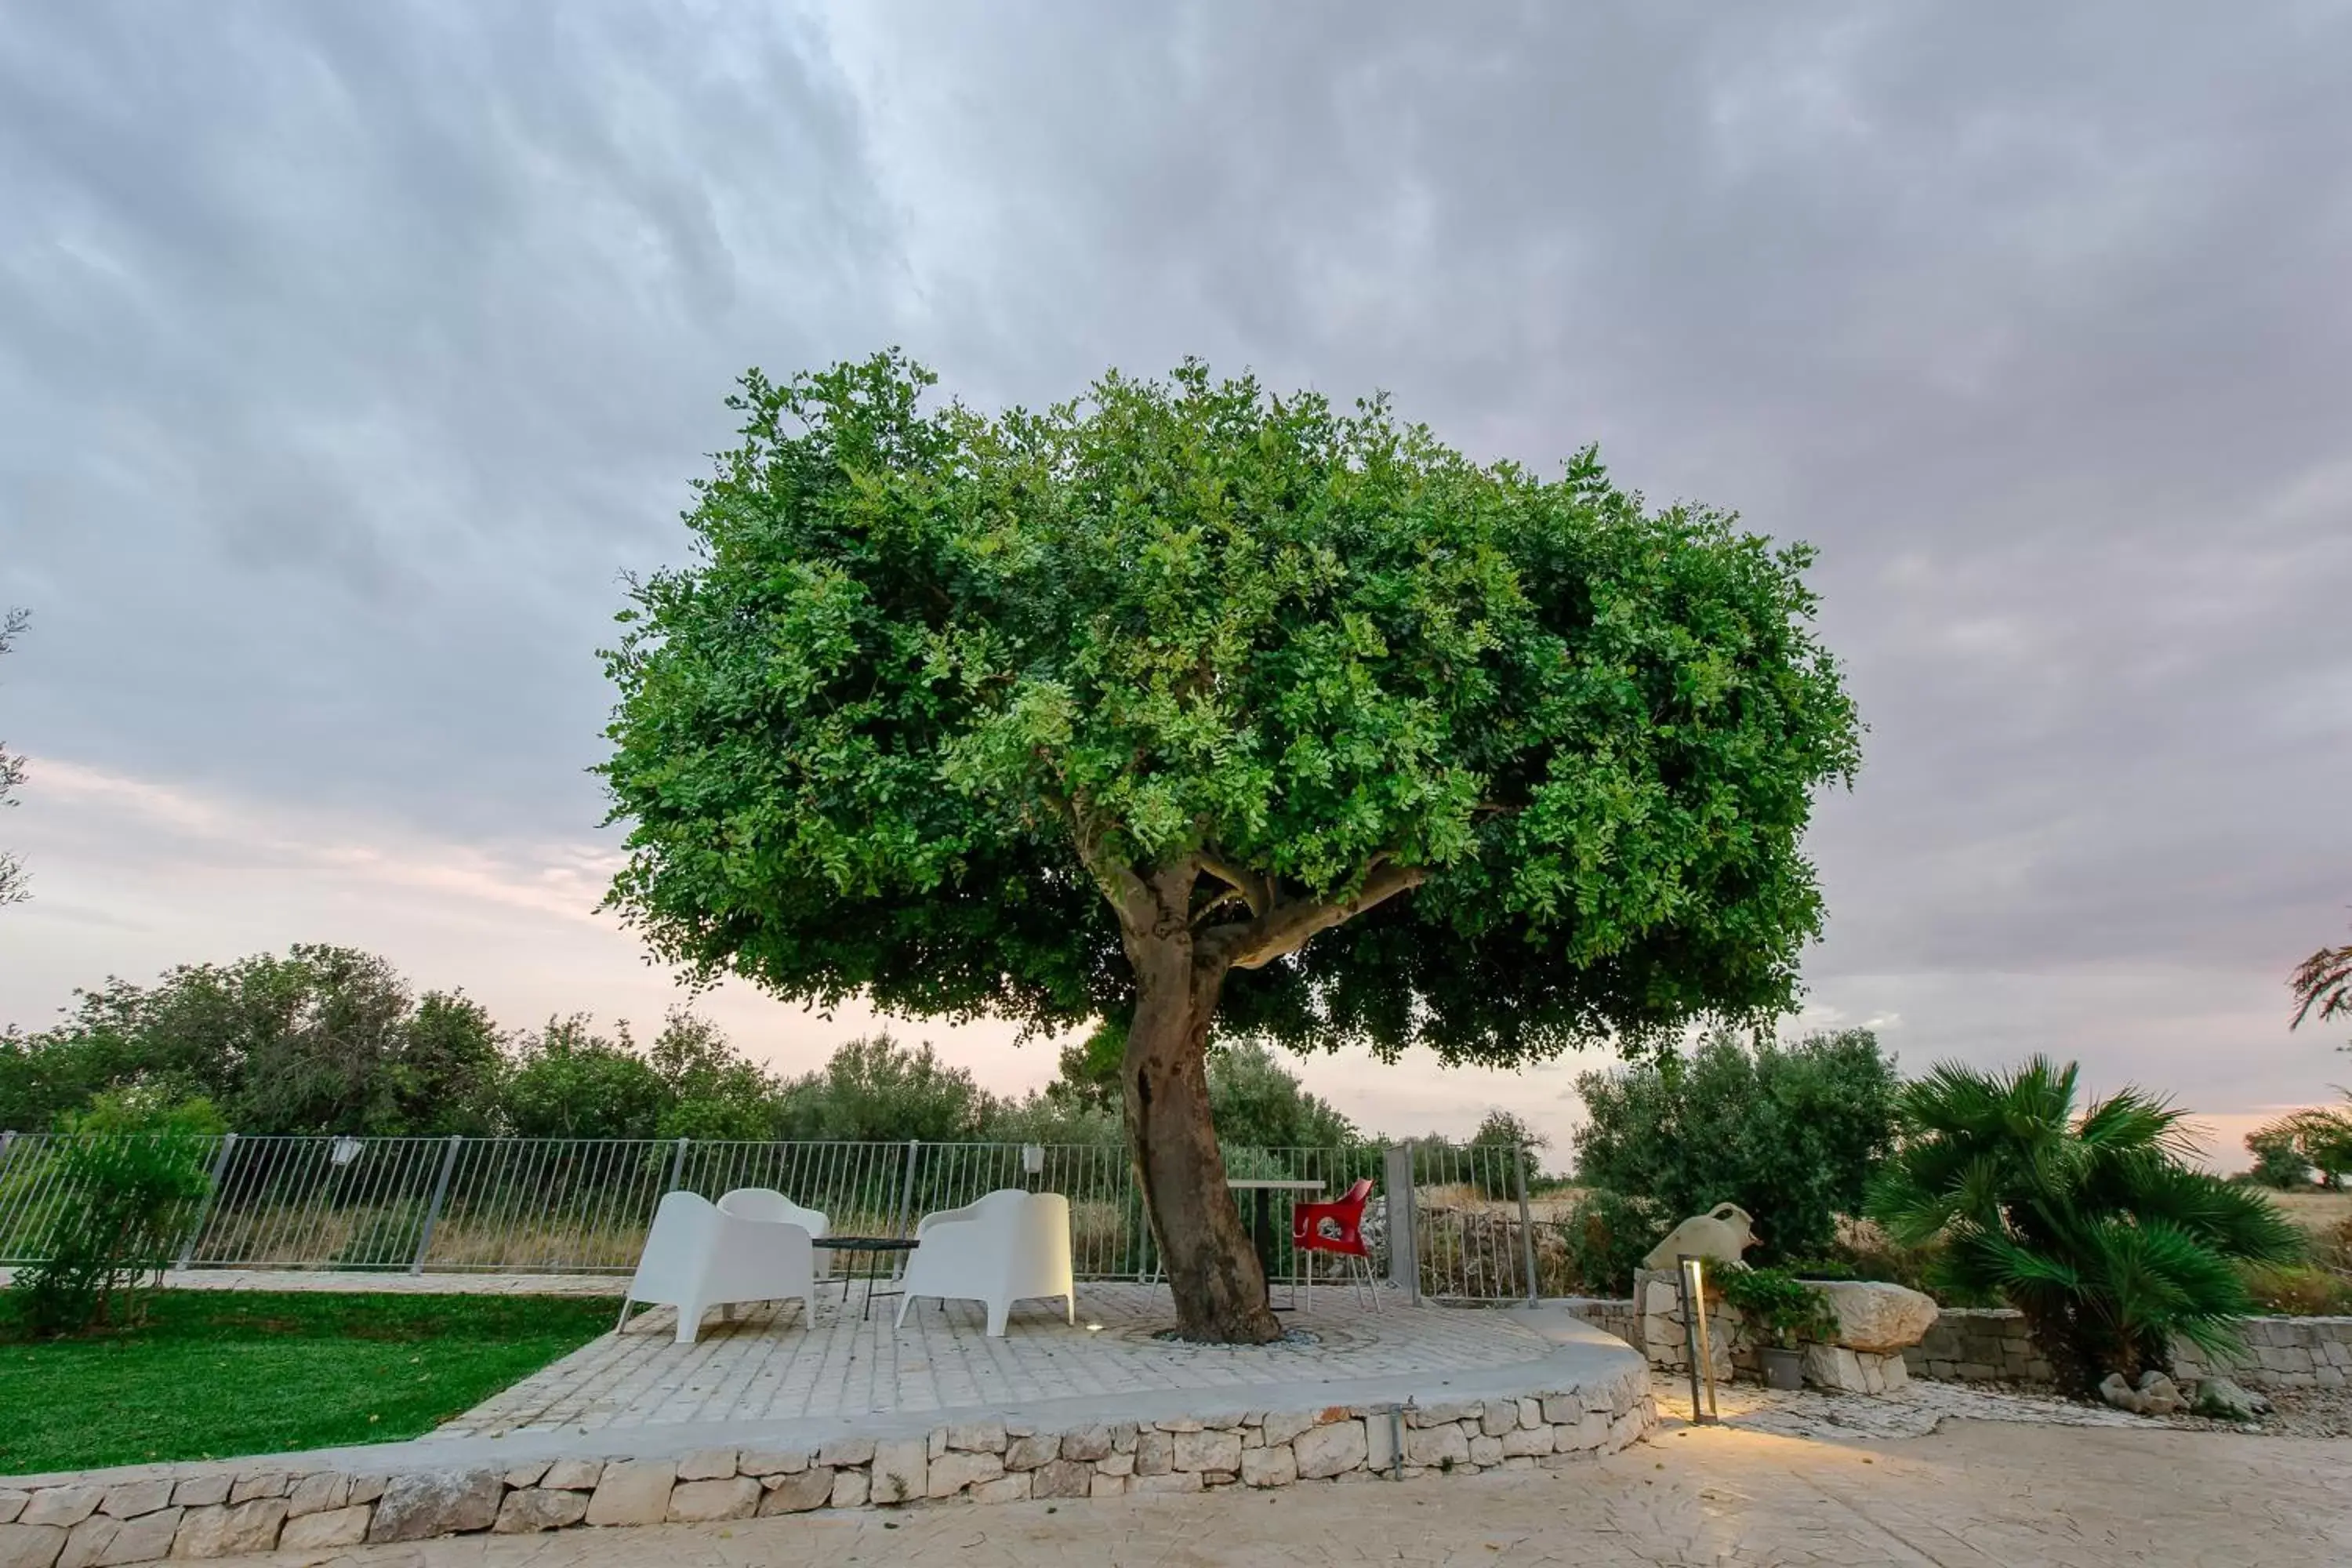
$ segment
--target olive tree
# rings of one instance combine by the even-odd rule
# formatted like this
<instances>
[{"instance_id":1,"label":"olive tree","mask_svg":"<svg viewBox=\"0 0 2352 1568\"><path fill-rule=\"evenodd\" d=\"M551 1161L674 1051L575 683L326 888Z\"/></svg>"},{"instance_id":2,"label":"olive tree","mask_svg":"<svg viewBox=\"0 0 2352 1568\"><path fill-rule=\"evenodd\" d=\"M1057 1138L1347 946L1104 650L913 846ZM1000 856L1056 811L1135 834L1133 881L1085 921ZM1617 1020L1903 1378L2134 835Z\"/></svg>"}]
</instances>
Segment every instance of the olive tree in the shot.
<instances>
[{"instance_id":1,"label":"olive tree","mask_svg":"<svg viewBox=\"0 0 2352 1568\"><path fill-rule=\"evenodd\" d=\"M1107 1017L1125 1024L1120 1089L1133 1159L1186 1335L1256 1342L1279 1332L1224 1178L1205 1073L1213 1037L1396 1054L1421 1042L1446 1061L1514 1064L1601 1039L1634 1044L1700 1015L1755 1016L1786 1008L1822 904L1800 842L1816 789L1855 768L1858 725L1834 662L1812 635L1803 547L1780 547L1702 508L1646 509L1584 450L1556 479L1468 459L1373 399L1347 409L1185 365L1167 383L1108 375L1071 404L993 415L924 399L929 374L894 353L777 383L751 373L736 399L741 440L695 489L692 561L635 582L608 669L619 690L604 773L629 853L609 898L664 960L824 1006L861 992L887 1009L949 1018L992 1014L1052 1032Z\"/></svg>"}]
</instances>

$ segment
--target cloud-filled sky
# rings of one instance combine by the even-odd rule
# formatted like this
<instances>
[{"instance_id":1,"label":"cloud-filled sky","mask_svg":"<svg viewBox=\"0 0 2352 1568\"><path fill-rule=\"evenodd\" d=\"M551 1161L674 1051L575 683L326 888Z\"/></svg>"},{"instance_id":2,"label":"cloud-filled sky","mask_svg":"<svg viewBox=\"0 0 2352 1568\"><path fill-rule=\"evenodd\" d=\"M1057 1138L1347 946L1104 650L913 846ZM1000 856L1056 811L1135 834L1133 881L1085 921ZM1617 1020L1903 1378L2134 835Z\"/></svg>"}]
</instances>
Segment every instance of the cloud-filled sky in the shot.
<instances>
[{"instance_id":1,"label":"cloud-filled sky","mask_svg":"<svg viewBox=\"0 0 2352 1568\"><path fill-rule=\"evenodd\" d=\"M425 984L463 985L512 1024L577 1008L653 1022L672 993L595 903L616 849L593 777L609 693L597 659L624 573L681 558L687 485L730 435L722 396L747 364L779 374L900 342L978 405L1064 398L1108 366L1160 372L1187 354L1346 398L1378 388L1472 454L1549 465L1587 441L1654 500L1701 499L1820 548L1823 623L1872 728L1856 788L1823 801L1811 842L1832 910L1801 1022L1873 1022L1908 1065L2053 1051L2180 1096L2222 1134L2352 1076L2325 1034L2286 1032L2285 971L2352 921L2352 5L753 5L647 1L152 5L14 7L0 27L0 598L36 616L0 672L0 732L33 772L0 837L32 865L35 901L0 913L0 1021L41 1027L79 984L317 939L378 948ZM1377 1128L1465 1130L1493 1103L1565 1132L1576 1060L1515 1077L1314 1060L1307 1081ZM747 1049L795 1069L862 1028L731 988L709 1004ZM1001 1089L1043 1081L1052 1057L1000 1029L902 1024Z\"/></svg>"}]
</instances>

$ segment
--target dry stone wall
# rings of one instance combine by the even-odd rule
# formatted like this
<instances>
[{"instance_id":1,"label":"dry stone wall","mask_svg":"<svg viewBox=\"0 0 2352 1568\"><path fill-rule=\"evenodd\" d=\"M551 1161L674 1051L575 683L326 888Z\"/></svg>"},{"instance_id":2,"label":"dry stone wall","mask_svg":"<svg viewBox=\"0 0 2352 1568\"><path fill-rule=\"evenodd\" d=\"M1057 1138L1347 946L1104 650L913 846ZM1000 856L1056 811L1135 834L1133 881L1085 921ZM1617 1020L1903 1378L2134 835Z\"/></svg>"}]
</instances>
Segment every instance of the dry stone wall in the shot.
<instances>
[{"instance_id":1,"label":"dry stone wall","mask_svg":"<svg viewBox=\"0 0 2352 1568\"><path fill-rule=\"evenodd\" d=\"M1362 1406L1087 1426L1046 1433L1022 1420L980 1418L904 1438L843 1437L813 1448L715 1447L667 1458L571 1458L392 1473L302 1472L299 1455L250 1464L105 1474L12 1489L0 1482L0 1568L87 1568L402 1542L469 1533L533 1533L555 1529L740 1520L814 1510L952 1501L984 1503L1196 1491L1557 1467L1615 1451L1644 1435L1657 1420L1644 1372L1634 1369L1578 1390L1449 1404Z\"/></svg>"}]
</instances>

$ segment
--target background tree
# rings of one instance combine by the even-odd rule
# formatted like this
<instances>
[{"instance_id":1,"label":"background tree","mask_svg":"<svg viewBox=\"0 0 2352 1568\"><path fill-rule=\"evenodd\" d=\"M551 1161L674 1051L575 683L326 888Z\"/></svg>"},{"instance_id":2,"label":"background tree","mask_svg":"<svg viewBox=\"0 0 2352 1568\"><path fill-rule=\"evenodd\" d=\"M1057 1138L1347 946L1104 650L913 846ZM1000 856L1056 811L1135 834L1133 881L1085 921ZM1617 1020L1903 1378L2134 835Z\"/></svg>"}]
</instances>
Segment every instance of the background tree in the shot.
<instances>
[{"instance_id":1,"label":"background tree","mask_svg":"<svg viewBox=\"0 0 2352 1568\"><path fill-rule=\"evenodd\" d=\"M0 849L0 907L23 900L28 894L25 868L17 857ZM0 807L12 807L17 804L13 795L25 778L25 758L10 752L0 742ZM7 653L29 620L28 612L13 608L0 616L0 656Z\"/></svg>"},{"instance_id":2,"label":"background tree","mask_svg":"<svg viewBox=\"0 0 2352 1568\"><path fill-rule=\"evenodd\" d=\"M2352 1016L2352 945L2320 949L2305 961L2290 977L2289 984L2297 1005L2289 1025L2292 1030L2315 1014L2322 1023Z\"/></svg>"},{"instance_id":3,"label":"background tree","mask_svg":"<svg viewBox=\"0 0 2352 1568\"><path fill-rule=\"evenodd\" d=\"M2352 1104L2340 1108L2315 1107L2291 1112L2257 1129L2244 1139L2247 1148L2257 1156L2254 1176L2273 1185L2309 1184L2315 1173L2329 1188L2340 1188L2352 1170Z\"/></svg>"},{"instance_id":4,"label":"background tree","mask_svg":"<svg viewBox=\"0 0 2352 1568\"><path fill-rule=\"evenodd\" d=\"M1578 1177L1585 1184L1650 1201L1663 1226L1729 1200L1754 1216L1759 1238L1755 1260L1769 1263L1819 1258L1832 1247L1838 1216L1860 1215L1875 1168L1893 1148L1898 1086L1894 1062L1883 1055L1873 1032L1859 1029L1814 1035L1792 1046L1717 1031L1687 1057L1670 1053L1613 1073L1587 1073L1577 1080L1590 1119L1577 1137Z\"/></svg>"},{"instance_id":5,"label":"background tree","mask_svg":"<svg viewBox=\"0 0 2352 1568\"><path fill-rule=\"evenodd\" d=\"M864 992L887 1007L943 1016L994 1014L1055 1029L1106 1016L1126 1024L1121 1090L1136 1167L1187 1335L1257 1342L1279 1332L1223 1173L1206 1078L1213 1035L1398 1052L1418 1039L1450 1061L1520 1062L1606 1037L1639 1042L1699 1014L1766 1015L1790 1005L1799 950L1821 928L1821 898L1799 845L1815 789L1855 767L1857 725L1833 662L1811 635L1806 550L1777 547L1704 509L1648 512L1585 451L1556 480L1468 460L1372 402L1343 415L1312 393L1282 400L1188 363L1169 384L1107 377L1077 403L995 417L919 403L929 374L892 354L778 384L745 377L740 443L697 489L694 563L638 583L607 668L619 690L604 774L631 855L610 896L664 959L823 1004Z\"/></svg>"},{"instance_id":6,"label":"background tree","mask_svg":"<svg viewBox=\"0 0 2352 1568\"><path fill-rule=\"evenodd\" d=\"M2289 1263L2303 1252L2303 1237L2261 1194L2189 1166L2196 1147L2183 1111L2130 1088L2077 1111L2079 1068L2037 1057L2002 1076L1945 1064L1902 1091L1903 1140L1873 1189L1868 1210L1902 1244L1940 1246L1934 1267L1943 1285L1971 1293L1996 1293L2021 1312L2068 1392L2088 1396L2109 1372L2133 1378L2145 1367L2167 1365L2175 1335L2215 1352L2234 1348L2233 1322L2254 1308L2237 1265Z\"/></svg>"}]
</instances>

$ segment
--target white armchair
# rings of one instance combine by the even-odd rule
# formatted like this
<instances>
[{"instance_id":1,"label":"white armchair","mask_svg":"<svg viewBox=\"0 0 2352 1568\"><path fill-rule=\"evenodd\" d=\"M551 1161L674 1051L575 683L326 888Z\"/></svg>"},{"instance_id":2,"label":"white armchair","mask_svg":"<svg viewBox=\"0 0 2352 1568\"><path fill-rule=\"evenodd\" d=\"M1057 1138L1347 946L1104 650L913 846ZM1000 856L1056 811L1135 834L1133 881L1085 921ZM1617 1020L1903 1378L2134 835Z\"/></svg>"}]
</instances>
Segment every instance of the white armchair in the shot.
<instances>
[{"instance_id":1,"label":"white armchair","mask_svg":"<svg viewBox=\"0 0 2352 1568\"><path fill-rule=\"evenodd\" d=\"M749 1188L728 1191L717 1203L721 1213L758 1222L793 1224L807 1231L811 1237L821 1240L827 1233L830 1220L826 1214L797 1205L774 1189ZM821 1246L814 1250L812 1262L813 1274L821 1279L830 1273L830 1253Z\"/></svg>"},{"instance_id":2,"label":"white armchair","mask_svg":"<svg viewBox=\"0 0 2352 1568\"><path fill-rule=\"evenodd\" d=\"M814 1310L814 1244L810 1231L799 1224L752 1218L726 1211L696 1194L677 1190L662 1198L635 1275L625 1297L615 1331L625 1326L632 1304L667 1304L677 1308L677 1343L694 1343L703 1312L709 1307L746 1301L799 1299L809 1315Z\"/></svg>"},{"instance_id":3,"label":"white armchair","mask_svg":"<svg viewBox=\"0 0 2352 1568\"><path fill-rule=\"evenodd\" d=\"M901 1325L917 1297L979 1300L986 1306L988 1335L1003 1338L1013 1302L1026 1299L1060 1298L1068 1321L1075 1323L1075 1289L1067 1200L1064 1195L1007 1189L990 1193L970 1206L925 1215L916 1230L919 1245L910 1256L901 1282L903 1293L897 1321Z\"/></svg>"}]
</instances>

